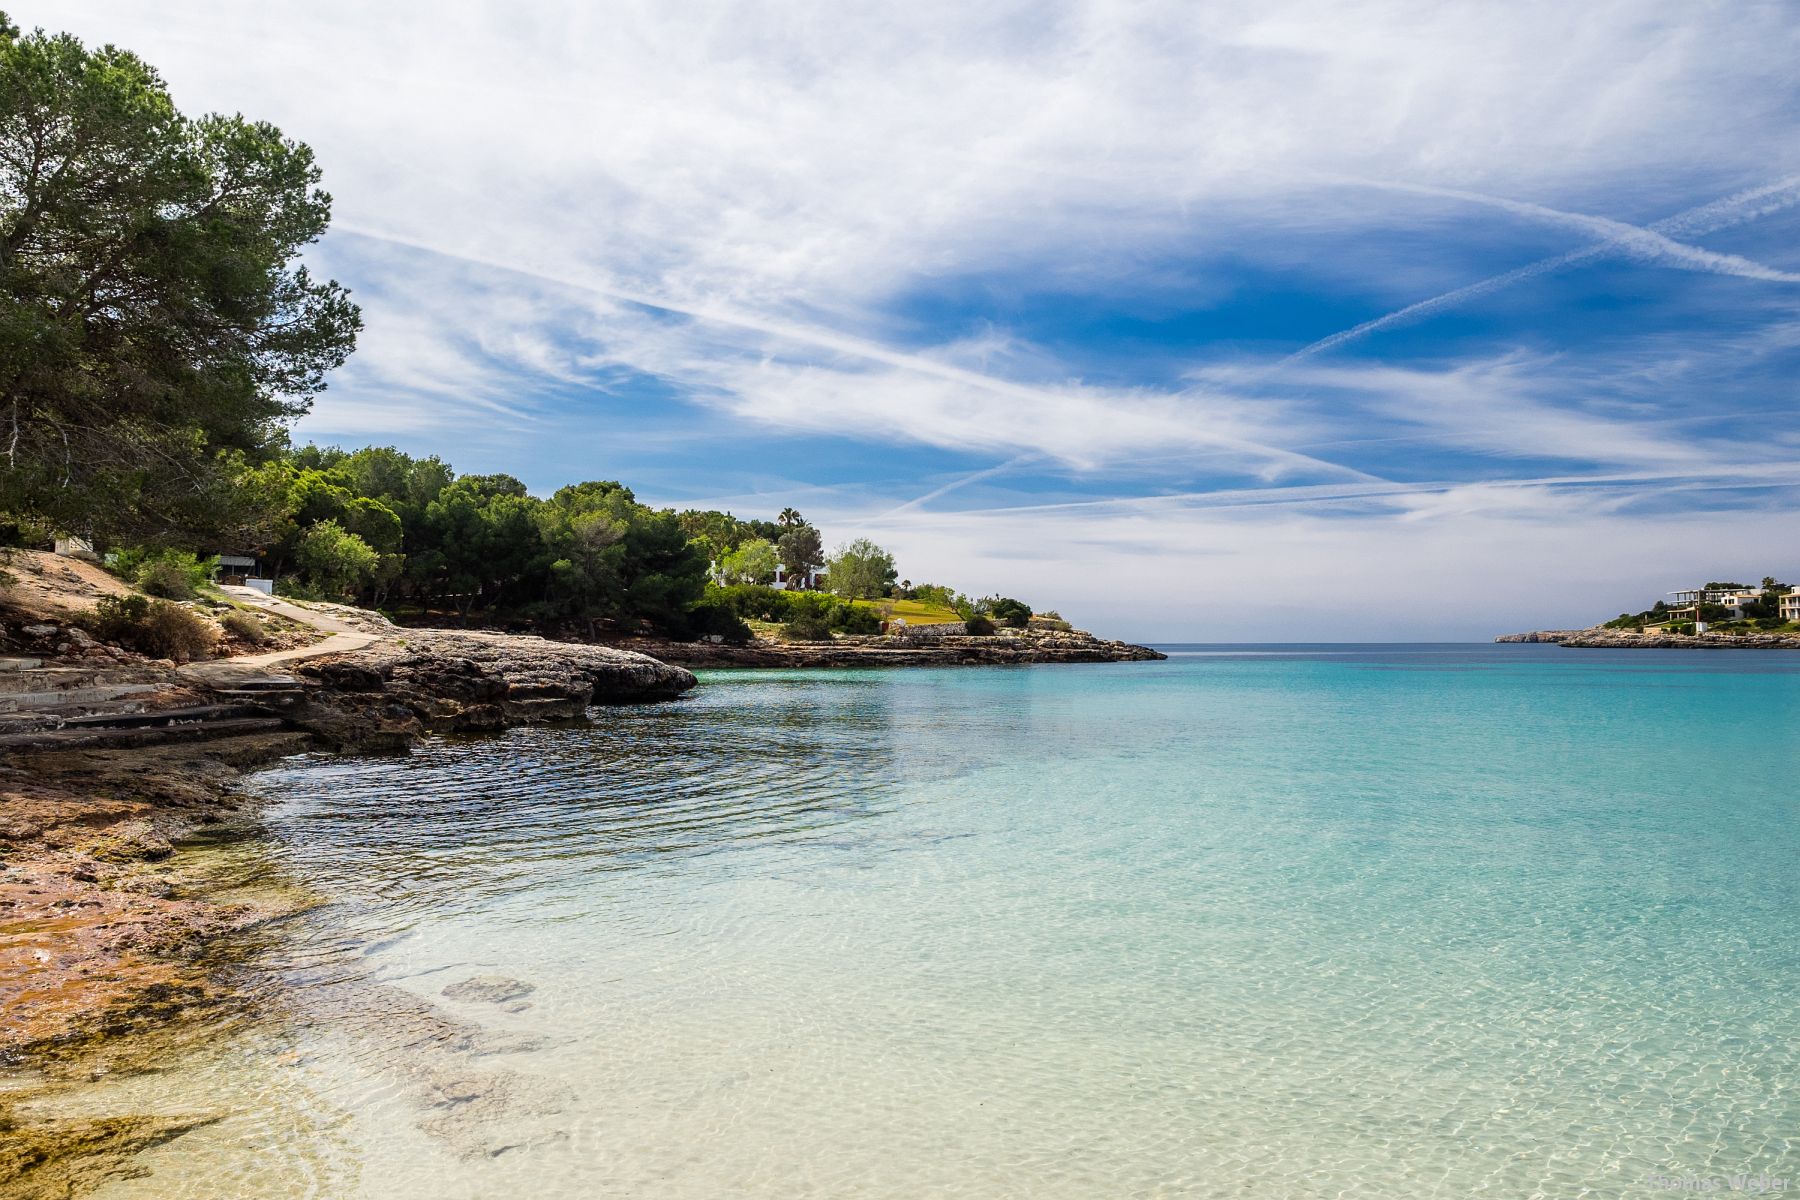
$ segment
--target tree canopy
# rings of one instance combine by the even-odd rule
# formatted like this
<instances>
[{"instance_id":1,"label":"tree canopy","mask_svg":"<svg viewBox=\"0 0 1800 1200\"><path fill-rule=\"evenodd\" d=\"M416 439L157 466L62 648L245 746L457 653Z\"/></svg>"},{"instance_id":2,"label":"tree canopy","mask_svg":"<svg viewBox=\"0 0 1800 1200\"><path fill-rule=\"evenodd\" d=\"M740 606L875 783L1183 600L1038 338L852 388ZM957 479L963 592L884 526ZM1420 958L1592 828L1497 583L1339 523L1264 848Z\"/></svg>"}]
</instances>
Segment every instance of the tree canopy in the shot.
<instances>
[{"instance_id":1,"label":"tree canopy","mask_svg":"<svg viewBox=\"0 0 1800 1200\"><path fill-rule=\"evenodd\" d=\"M898 576L893 556L868 539L860 538L841 546L829 561L827 582L834 593L852 599L863 599L887 596Z\"/></svg>"},{"instance_id":2,"label":"tree canopy","mask_svg":"<svg viewBox=\"0 0 1800 1200\"><path fill-rule=\"evenodd\" d=\"M0 451L0 509L32 514L70 531L104 538L227 535L257 525L268 496L251 485L250 468L284 446L286 423L301 413L354 346L360 314L338 283L314 279L295 257L326 230L331 205L310 150L267 123L234 116L186 117L177 111L159 74L135 55L111 46L91 50L71 36L19 31L0 16Z\"/></svg>"},{"instance_id":3,"label":"tree canopy","mask_svg":"<svg viewBox=\"0 0 1800 1200\"><path fill-rule=\"evenodd\" d=\"M728 583L768 584L774 579L780 563L775 545L765 539L758 538L743 543L738 549L727 554L720 563L720 574Z\"/></svg>"}]
</instances>

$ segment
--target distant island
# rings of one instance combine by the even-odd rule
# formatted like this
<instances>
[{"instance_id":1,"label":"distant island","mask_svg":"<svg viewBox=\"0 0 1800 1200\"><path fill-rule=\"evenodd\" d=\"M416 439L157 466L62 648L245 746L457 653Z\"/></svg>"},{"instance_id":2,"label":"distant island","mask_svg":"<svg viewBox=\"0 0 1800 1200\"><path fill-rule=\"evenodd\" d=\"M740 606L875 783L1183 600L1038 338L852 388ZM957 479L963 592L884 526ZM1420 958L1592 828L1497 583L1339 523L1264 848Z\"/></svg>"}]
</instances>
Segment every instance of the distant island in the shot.
<instances>
[{"instance_id":1,"label":"distant island","mask_svg":"<svg viewBox=\"0 0 1800 1200\"><path fill-rule=\"evenodd\" d=\"M1713 581L1698 587L1676 590L1639 613L1623 613L1608 621L1584 629L1535 631L1498 636L1496 643L1553 643L1576 648L1747 648L1800 649L1800 589L1767 575L1759 585Z\"/></svg>"}]
</instances>

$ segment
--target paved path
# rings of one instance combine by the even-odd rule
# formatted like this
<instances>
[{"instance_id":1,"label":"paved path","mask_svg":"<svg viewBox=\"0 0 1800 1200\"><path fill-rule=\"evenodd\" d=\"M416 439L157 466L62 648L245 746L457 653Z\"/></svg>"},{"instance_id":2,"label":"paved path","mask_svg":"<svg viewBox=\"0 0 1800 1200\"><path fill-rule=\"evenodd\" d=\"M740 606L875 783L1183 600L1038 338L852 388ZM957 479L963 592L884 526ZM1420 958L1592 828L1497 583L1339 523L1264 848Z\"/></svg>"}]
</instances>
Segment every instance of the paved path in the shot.
<instances>
[{"instance_id":1,"label":"paved path","mask_svg":"<svg viewBox=\"0 0 1800 1200\"><path fill-rule=\"evenodd\" d=\"M299 648L191 664L178 668L179 673L208 684L225 684L247 676L259 676L283 664L325 655L363 649L378 640L377 635L364 632L337 618L275 598L249 587L223 586L222 590L247 607L282 616L312 627L330 635L322 641Z\"/></svg>"}]
</instances>

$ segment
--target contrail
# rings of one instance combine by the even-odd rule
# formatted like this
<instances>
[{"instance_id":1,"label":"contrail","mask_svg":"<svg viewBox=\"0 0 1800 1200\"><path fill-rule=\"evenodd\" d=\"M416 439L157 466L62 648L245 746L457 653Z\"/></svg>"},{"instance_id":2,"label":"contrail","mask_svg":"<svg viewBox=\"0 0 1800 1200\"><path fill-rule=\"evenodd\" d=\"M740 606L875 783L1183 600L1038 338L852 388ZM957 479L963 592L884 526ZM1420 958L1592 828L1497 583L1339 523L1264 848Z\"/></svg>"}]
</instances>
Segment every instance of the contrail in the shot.
<instances>
[{"instance_id":1,"label":"contrail","mask_svg":"<svg viewBox=\"0 0 1800 1200\"><path fill-rule=\"evenodd\" d=\"M1429 185L1371 180L1350 180L1360 186L1466 201L1597 234L1609 245L1622 248L1644 259L1705 271L1776 282L1800 282L1800 274L1780 270L1736 255L1715 252L1674 240L1655 228L1638 226L1608 218L1566 211L1527 201L1520 201L1473 191Z\"/></svg>"},{"instance_id":2,"label":"contrail","mask_svg":"<svg viewBox=\"0 0 1800 1200\"><path fill-rule=\"evenodd\" d=\"M923 495L899 505L876 516L873 520L880 521L919 508L933 500L967 485L1000 474L1034 460L1039 456L1035 454L1024 454L1000 464L968 474Z\"/></svg>"},{"instance_id":3,"label":"contrail","mask_svg":"<svg viewBox=\"0 0 1800 1200\"><path fill-rule=\"evenodd\" d=\"M1397 326L1524 280L1605 255L1615 249L1618 241L1609 239L1527 265L1412 304L1310 344L1279 361L1277 369L1326 352L1374 332ZM1791 176L1776 182L1725 197L1652 224L1645 230L1653 235L1695 236L1746 223L1800 204L1800 176Z\"/></svg>"}]
</instances>

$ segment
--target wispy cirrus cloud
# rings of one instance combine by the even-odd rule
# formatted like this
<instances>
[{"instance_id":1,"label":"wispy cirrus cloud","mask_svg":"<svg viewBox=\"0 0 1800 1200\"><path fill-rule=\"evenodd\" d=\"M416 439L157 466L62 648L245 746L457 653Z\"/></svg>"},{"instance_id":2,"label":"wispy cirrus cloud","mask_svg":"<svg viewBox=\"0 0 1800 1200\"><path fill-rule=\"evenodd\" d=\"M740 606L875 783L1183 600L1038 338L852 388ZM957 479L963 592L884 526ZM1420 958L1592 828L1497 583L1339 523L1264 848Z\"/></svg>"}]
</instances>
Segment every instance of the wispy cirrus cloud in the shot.
<instances>
[{"instance_id":1,"label":"wispy cirrus cloud","mask_svg":"<svg viewBox=\"0 0 1800 1200\"><path fill-rule=\"evenodd\" d=\"M1173 583L1223 571L1261 587L1330 591L1442 558L1466 593L1497 612L1514 570L1560 578L1627 569L1626 549L1703 561L1715 548L1792 540L1794 482L1779 471L1800 440L1793 395L1800 98L1800 20L1784 5L1741 6L1730 19L1671 0L1466 6L1381 2L1348 10L1321 0L938 2L856 11L814 0L696 6L200 0L147 8L120 0L24 0L12 16L137 48L166 71L180 104L267 116L318 150L339 217L318 262L355 287L370 320L362 346L300 433L386 440L520 472L537 486L632 472L650 499L779 489L842 521L879 527L922 562L970 573L965 586L1067 594L1103 615L1144 603L1108 590L1113 567ZM1709 541L1700 515L1669 522L1674 489L1727 532ZM1607 554L1582 556L1576 538L1605 538Z\"/></svg>"}]
</instances>

